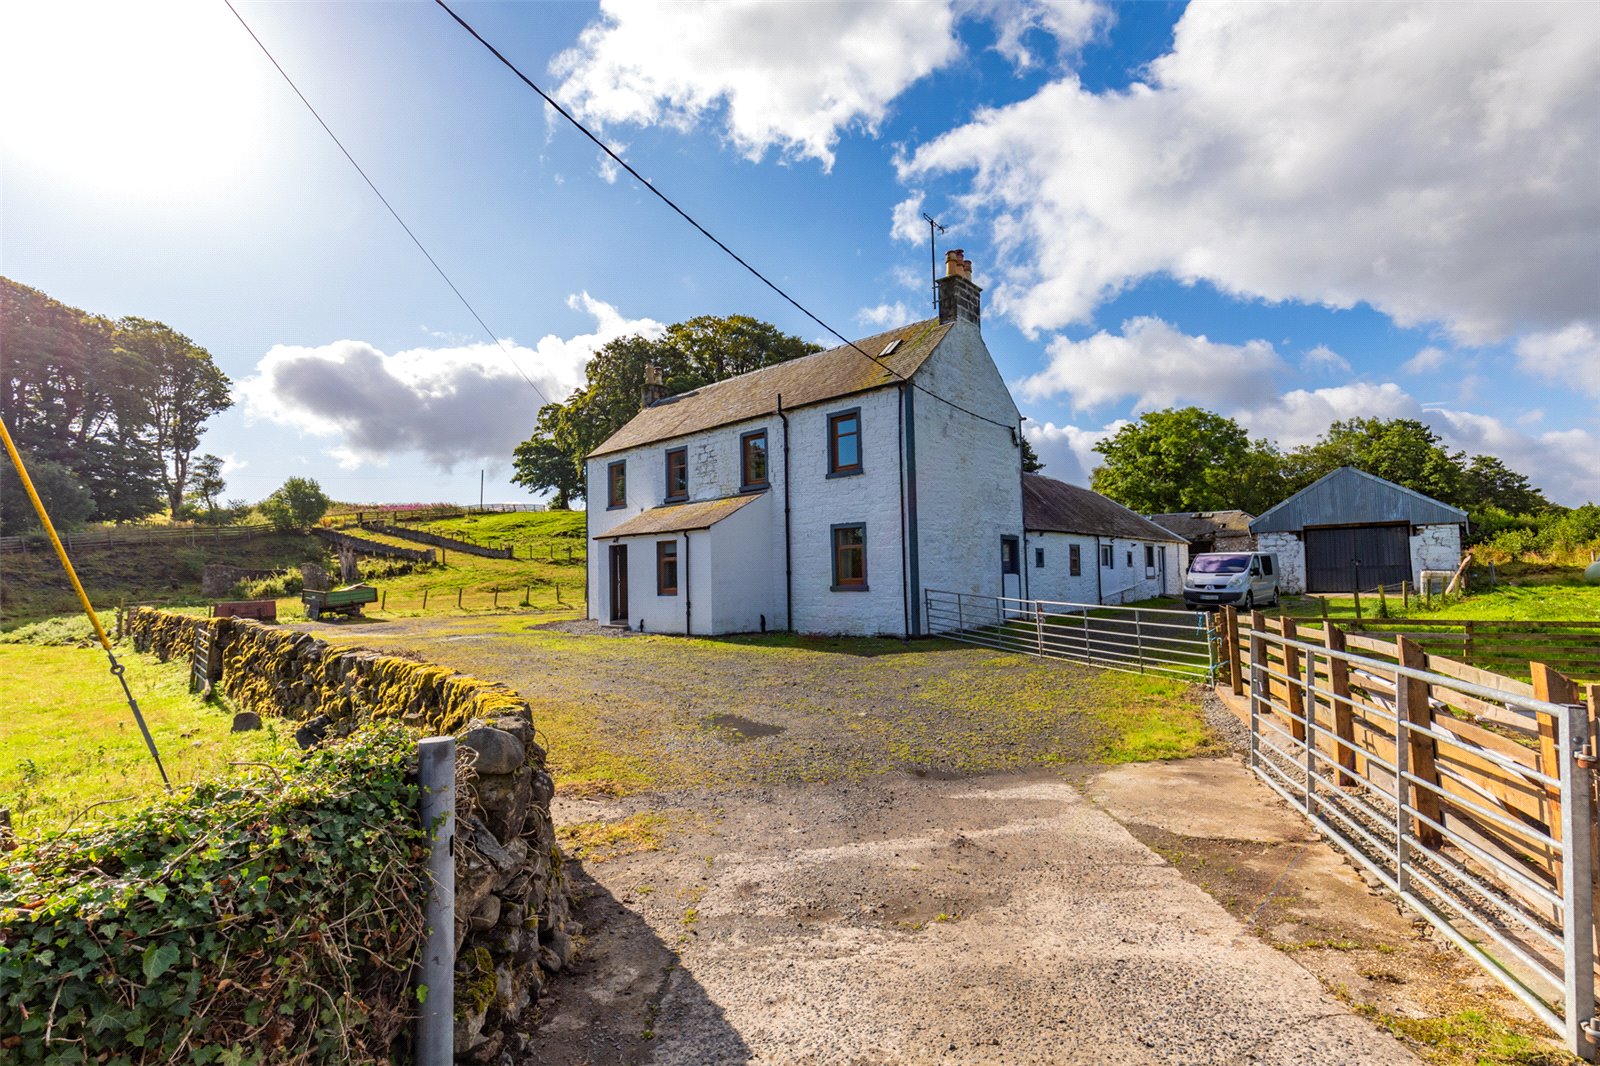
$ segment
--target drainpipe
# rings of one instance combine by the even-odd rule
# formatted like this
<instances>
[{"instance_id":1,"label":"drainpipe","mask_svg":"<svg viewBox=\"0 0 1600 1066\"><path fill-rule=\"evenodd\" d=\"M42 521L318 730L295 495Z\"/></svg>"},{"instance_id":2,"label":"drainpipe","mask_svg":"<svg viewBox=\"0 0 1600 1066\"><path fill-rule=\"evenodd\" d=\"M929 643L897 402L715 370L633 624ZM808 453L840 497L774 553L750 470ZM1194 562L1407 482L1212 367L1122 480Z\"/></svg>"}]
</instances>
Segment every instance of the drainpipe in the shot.
<instances>
[{"instance_id":1,"label":"drainpipe","mask_svg":"<svg viewBox=\"0 0 1600 1066\"><path fill-rule=\"evenodd\" d=\"M905 498L905 447L904 424L904 395L906 384L901 384L897 390L897 438L899 445L898 465L899 481L900 527L902 554L902 598L904 639L911 637L909 565L910 549L907 538Z\"/></svg>"},{"instance_id":2,"label":"drainpipe","mask_svg":"<svg viewBox=\"0 0 1600 1066\"><path fill-rule=\"evenodd\" d=\"M793 633L791 523L790 506L789 424L783 409L781 393L777 397L777 413L783 426L784 523L784 540L787 630Z\"/></svg>"},{"instance_id":3,"label":"drainpipe","mask_svg":"<svg viewBox=\"0 0 1600 1066\"><path fill-rule=\"evenodd\" d=\"M589 489L587 480L588 462L586 457L584 462L585 518L585 573L584 596L584 613L586 620L590 614L590 597L589 593L591 576L590 571L594 563L594 545L590 538Z\"/></svg>"},{"instance_id":4,"label":"drainpipe","mask_svg":"<svg viewBox=\"0 0 1600 1066\"><path fill-rule=\"evenodd\" d=\"M685 529L683 547L683 588L685 608L685 636L692 636L692 590L690 564L690 532Z\"/></svg>"},{"instance_id":5,"label":"drainpipe","mask_svg":"<svg viewBox=\"0 0 1600 1066\"><path fill-rule=\"evenodd\" d=\"M1097 593L1096 601L1099 605L1104 603L1103 580L1103 565L1100 561L1101 557L1101 538L1096 534L1095 539L1095 557L1094 561L1097 580Z\"/></svg>"}]
</instances>

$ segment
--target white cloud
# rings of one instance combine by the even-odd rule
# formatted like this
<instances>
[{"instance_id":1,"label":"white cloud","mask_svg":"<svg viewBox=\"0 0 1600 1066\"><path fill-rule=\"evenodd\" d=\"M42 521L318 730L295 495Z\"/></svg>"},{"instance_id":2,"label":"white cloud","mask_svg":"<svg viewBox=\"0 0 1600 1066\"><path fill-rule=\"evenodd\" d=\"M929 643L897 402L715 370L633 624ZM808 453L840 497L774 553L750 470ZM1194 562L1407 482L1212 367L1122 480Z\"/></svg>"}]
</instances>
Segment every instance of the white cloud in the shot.
<instances>
[{"instance_id":1,"label":"white cloud","mask_svg":"<svg viewBox=\"0 0 1600 1066\"><path fill-rule=\"evenodd\" d=\"M1064 393L1078 410L1131 396L1135 410L1149 410L1187 402L1218 409L1233 409L1277 395L1276 380L1287 368L1270 343L1256 339L1241 345L1223 344L1183 333L1159 318L1141 317L1124 322L1121 336L1102 331L1080 342L1059 336L1048 345L1048 364L1044 370L1022 380L1018 387L1024 398L1033 401Z\"/></svg>"},{"instance_id":2,"label":"white cloud","mask_svg":"<svg viewBox=\"0 0 1600 1066\"><path fill-rule=\"evenodd\" d=\"M1109 8L1092 0L973 0L969 9L994 21L997 39L994 48L1003 56L1022 70L1033 66L1038 60L1029 49L1026 39L1031 32L1040 31L1052 37L1058 52L1069 52L1081 48L1112 22L1113 14Z\"/></svg>"},{"instance_id":3,"label":"white cloud","mask_svg":"<svg viewBox=\"0 0 1600 1066\"><path fill-rule=\"evenodd\" d=\"M929 235L928 225L922 217L925 194L920 190L913 190L912 194L893 208L890 234L892 239L909 243L922 243Z\"/></svg>"},{"instance_id":4,"label":"white cloud","mask_svg":"<svg viewBox=\"0 0 1600 1066\"><path fill-rule=\"evenodd\" d=\"M920 183L940 173L972 173L962 206L990 229L1000 261L992 306L1029 332L1086 320L1097 305L1142 277L1164 273L1245 297L1350 306L1364 300L1405 326L1438 321L1463 343L1485 343L1525 330L1557 330L1594 316L1593 280L1600 275L1600 198L1594 195L1594 165L1600 142L1600 22L1585 5L1193 4L1177 23L1172 51L1150 64L1148 81L1117 92L1093 93L1068 74L1015 105L979 111L972 121L923 145L901 167L903 181Z\"/></svg>"},{"instance_id":5,"label":"white cloud","mask_svg":"<svg viewBox=\"0 0 1600 1066\"><path fill-rule=\"evenodd\" d=\"M1426 413L1420 404L1399 386L1392 383L1375 384L1359 382L1313 390L1295 389L1254 406L1235 408L1228 412L1256 436L1265 436L1286 449L1310 443L1325 432L1331 422L1359 417L1396 418L1423 418Z\"/></svg>"},{"instance_id":6,"label":"white cloud","mask_svg":"<svg viewBox=\"0 0 1600 1066\"><path fill-rule=\"evenodd\" d=\"M240 383L247 416L338 439L327 453L346 469L413 451L444 471L465 460L504 458L531 432L542 399L527 385L499 346L487 343L411 349L388 355L363 341L343 340L315 347L276 345L259 361L255 375ZM507 342L513 359L551 400L564 400L584 379L584 368L595 351L611 339L636 334L659 337L665 326L650 319L626 319L613 307L583 293L568 298L569 307L595 317L595 331L567 338L548 335L531 348Z\"/></svg>"},{"instance_id":7,"label":"white cloud","mask_svg":"<svg viewBox=\"0 0 1600 1066\"><path fill-rule=\"evenodd\" d=\"M883 329L905 324L915 321L917 316L902 302L896 301L892 303L881 303L874 307L864 308L857 312L857 321L864 325Z\"/></svg>"},{"instance_id":8,"label":"white cloud","mask_svg":"<svg viewBox=\"0 0 1600 1066\"><path fill-rule=\"evenodd\" d=\"M1057 425L1053 422L1038 423L1030 422L1024 424L1024 432L1045 467L1041 472L1055 479L1088 487L1090 472L1100 463L1100 455L1094 451L1095 444L1112 436L1129 422L1119 418L1100 429L1086 429L1073 425Z\"/></svg>"},{"instance_id":9,"label":"white cloud","mask_svg":"<svg viewBox=\"0 0 1600 1066\"><path fill-rule=\"evenodd\" d=\"M910 85L954 59L961 51L949 5L834 2L774 4L748 0L662 4L649 0L602 0L600 18L583 31L576 46L557 57L551 69L561 80L557 96L582 116L598 123L664 124L687 130L712 115L721 118L736 149L754 161L773 149L790 158L813 158L830 169L841 130L856 128L875 133L893 100Z\"/></svg>"},{"instance_id":10,"label":"white cloud","mask_svg":"<svg viewBox=\"0 0 1600 1066\"><path fill-rule=\"evenodd\" d=\"M1413 375L1434 371L1445 365L1448 355L1443 349L1431 345L1420 350L1412 357L1401 365L1402 372Z\"/></svg>"},{"instance_id":11,"label":"white cloud","mask_svg":"<svg viewBox=\"0 0 1600 1066\"><path fill-rule=\"evenodd\" d=\"M1348 361L1326 345L1318 345L1305 353L1301 361L1301 370L1307 373L1350 373L1353 369Z\"/></svg>"},{"instance_id":12,"label":"white cloud","mask_svg":"<svg viewBox=\"0 0 1600 1066\"><path fill-rule=\"evenodd\" d=\"M1561 385L1576 389L1593 396L1600 397L1600 338L1591 326L1575 323L1561 330L1534 334L1521 338L1516 347L1517 360L1521 367Z\"/></svg>"}]
</instances>

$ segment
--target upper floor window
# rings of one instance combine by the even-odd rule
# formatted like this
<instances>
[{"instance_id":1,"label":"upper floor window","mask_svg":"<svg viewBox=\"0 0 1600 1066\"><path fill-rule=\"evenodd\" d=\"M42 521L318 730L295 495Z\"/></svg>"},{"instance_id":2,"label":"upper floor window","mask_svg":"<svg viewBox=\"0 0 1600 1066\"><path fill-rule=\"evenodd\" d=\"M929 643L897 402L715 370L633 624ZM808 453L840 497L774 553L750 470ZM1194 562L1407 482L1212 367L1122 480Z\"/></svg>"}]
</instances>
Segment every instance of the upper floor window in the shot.
<instances>
[{"instance_id":1,"label":"upper floor window","mask_svg":"<svg viewBox=\"0 0 1600 1066\"><path fill-rule=\"evenodd\" d=\"M768 487L768 463L767 434L765 430L760 430L741 435L741 488L745 490L764 488Z\"/></svg>"},{"instance_id":2,"label":"upper floor window","mask_svg":"<svg viewBox=\"0 0 1600 1066\"><path fill-rule=\"evenodd\" d=\"M607 504L609 510L623 507L626 503L626 484L625 461L616 461L608 464L607 475Z\"/></svg>"},{"instance_id":3,"label":"upper floor window","mask_svg":"<svg viewBox=\"0 0 1600 1066\"><path fill-rule=\"evenodd\" d=\"M688 490L687 447L680 447L665 452L666 474L666 486L665 499L670 500L680 500L688 498Z\"/></svg>"},{"instance_id":4,"label":"upper floor window","mask_svg":"<svg viewBox=\"0 0 1600 1066\"><path fill-rule=\"evenodd\" d=\"M1012 536L1002 536L1001 541L1002 574L1019 574L1020 567L1018 539Z\"/></svg>"},{"instance_id":5,"label":"upper floor window","mask_svg":"<svg viewBox=\"0 0 1600 1066\"><path fill-rule=\"evenodd\" d=\"M832 526L833 590L867 590L867 583L864 523L838 525Z\"/></svg>"},{"instance_id":6,"label":"upper floor window","mask_svg":"<svg viewBox=\"0 0 1600 1066\"><path fill-rule=\"evenodd\" d=\"M859 408L828 416L828 467L830 476L857 474L862 471L861 438L861 426Z\"/></svg>"},{"instance_id":7,"label":"upper floor window","mask_svg":"<svg viewBox=\"0 0 1600 1066\"><path fill-rule=\"evenodd\" d=\"M1077 544L1071 544L1069 547L1069 576L1081 576L1082 571L1081 546Z\"/></svg>"}]
</instances>

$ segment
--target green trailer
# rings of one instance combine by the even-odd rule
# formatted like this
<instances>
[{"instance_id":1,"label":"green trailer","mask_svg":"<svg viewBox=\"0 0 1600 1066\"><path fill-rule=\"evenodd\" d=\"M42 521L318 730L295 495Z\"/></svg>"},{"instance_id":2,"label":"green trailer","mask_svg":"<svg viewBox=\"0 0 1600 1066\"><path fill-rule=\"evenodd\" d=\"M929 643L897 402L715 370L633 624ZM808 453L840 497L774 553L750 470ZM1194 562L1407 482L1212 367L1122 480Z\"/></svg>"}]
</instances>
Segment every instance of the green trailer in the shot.
<instances>
[{"instance_id":1,"label":"green trailer","mask_svg":"<svg viewBox=\"0 0 1600 1066\"><path fill-rule=\"evenodd\" d=\"M363 583L346 586L329 591L315 590L304 590L301 597L308 617L317 621L323 614L342 614L348 617L361 617L363 605L378 602L379 594L375 587Z\"/></svg>"}]
</instances>

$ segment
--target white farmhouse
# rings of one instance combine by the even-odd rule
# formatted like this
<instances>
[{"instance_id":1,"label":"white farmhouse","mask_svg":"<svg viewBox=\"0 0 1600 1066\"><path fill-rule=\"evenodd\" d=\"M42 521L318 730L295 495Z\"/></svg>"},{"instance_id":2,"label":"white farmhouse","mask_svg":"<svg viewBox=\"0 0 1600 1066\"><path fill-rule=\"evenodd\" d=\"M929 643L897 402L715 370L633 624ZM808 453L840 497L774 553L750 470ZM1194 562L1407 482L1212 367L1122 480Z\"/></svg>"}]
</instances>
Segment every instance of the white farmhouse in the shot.
<instances>
[{"instance_id":1,"label":"white farmhouse","mask_svg":"<svg viewBox=\"0 0 1600 1066\"><path fill-rule=\"evenodd\" d=\"M594 620L641 630L705 635L773 629L822 633L907 636L923 633L923 591L929 588L985 595L1022 596L1020 416L981 336L979 290L971 278L971 265L958 249L947 254L947 275L939 280L939 316L651 403L587 458L588 603Z\"/></svg>"},{"instance_id":2,"label":"white farmhouse","mask_svg":"<svg viewBox=\"0 0 1600 1066\"><path fill-rule=\"evenodd\" d=\"M1024 474L1023 479L1024 520L1026 532L1028 597L1068 603L1122 604L1164 595L1180 595L1189 552L1186 540L1097 492L1036 474Z\"/></svg>"}]
</instances>

